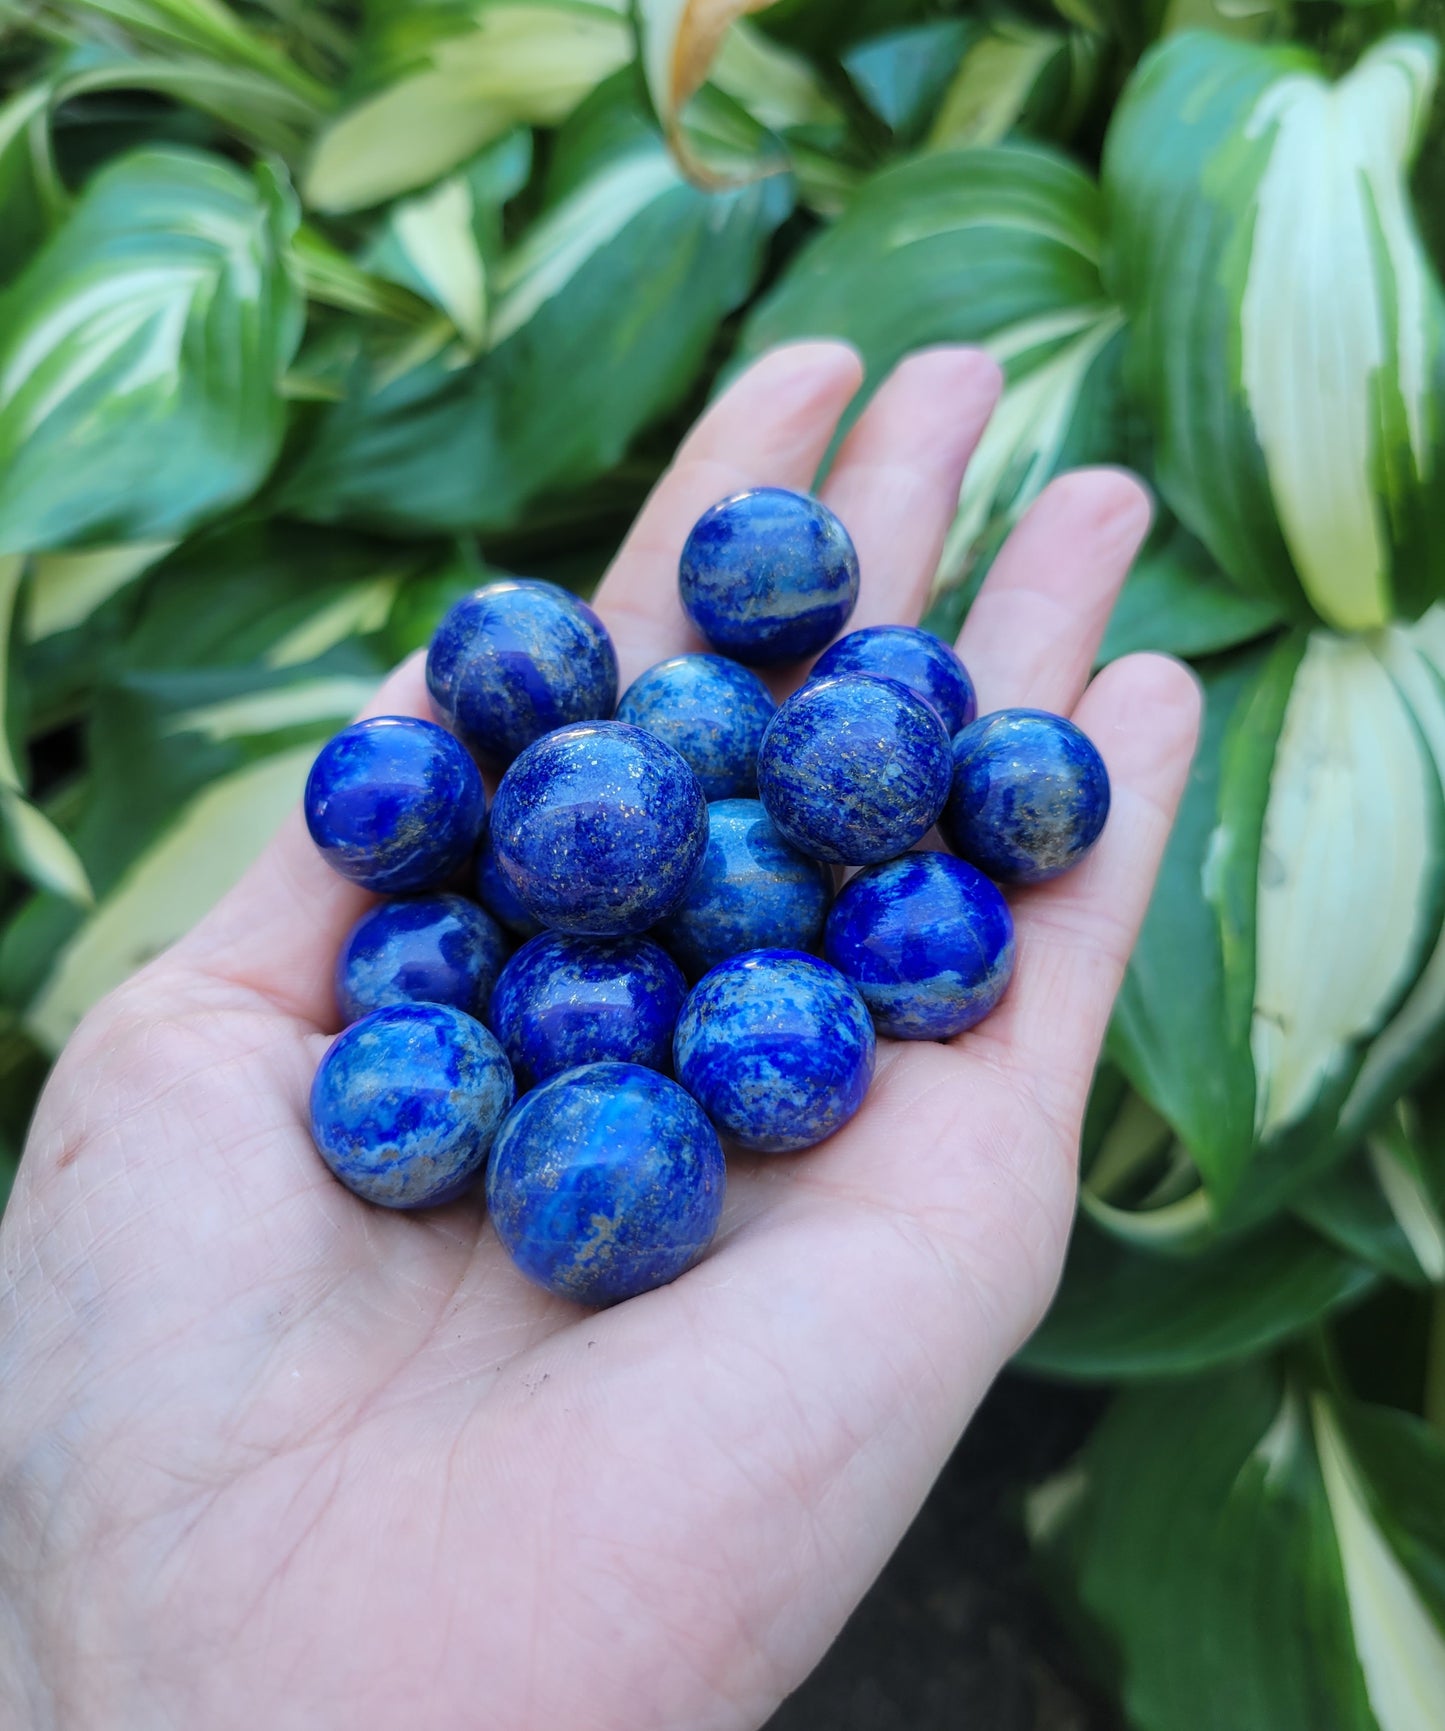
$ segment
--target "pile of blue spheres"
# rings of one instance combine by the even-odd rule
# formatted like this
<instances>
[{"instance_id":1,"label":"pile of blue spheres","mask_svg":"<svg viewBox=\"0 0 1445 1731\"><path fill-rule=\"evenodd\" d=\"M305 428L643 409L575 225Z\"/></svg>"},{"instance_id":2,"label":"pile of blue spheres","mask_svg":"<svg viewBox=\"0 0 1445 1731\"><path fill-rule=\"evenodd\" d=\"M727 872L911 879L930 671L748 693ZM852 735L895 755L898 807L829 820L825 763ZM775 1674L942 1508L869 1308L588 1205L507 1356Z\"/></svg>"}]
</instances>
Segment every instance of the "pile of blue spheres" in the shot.
<instances>
[{"instance_id":1,"label":"pile of blue spheres","mask_svg":"<svg viewBox=\"0 0 1445 1731\"><path fill-rule=\"evenodd\" d=\"M310 1101L315 1143L333 1174L363 1199L409 1210L456 1200L483 1181L494 1230L520 1270L553 1293L595 1306L631 1297L676 1278L703 1256L720 1223L725 1183L724 1145L766 1156L811 1148L845 1126L865 1101L878 1037L945 1041L976 1025L1000 1003L1014 967L1014 924L1001 886L1036 885L1075 866L1102 832L1110 790L1098 751L1069 720L1023 708L978 717L974 685L954 651L924 630L884 624L841 635L858 600L858 558L843 524L816 498L764 487L719 502L695 524L680 557L681 604L710 652L679 655L647 670L619 696L616 653L601 620L571 593L543 581L498 580L457 602L433 636L426 673L436 720L385 715L349 726L319 752L304 797L311 837L337 872L381 896L344 939L335 974L341 1032L322 1059ZM779 705L762 674L815 656L809 677ZM498 778L489 809L482 771Z\"/></svg>"}]
</instances>

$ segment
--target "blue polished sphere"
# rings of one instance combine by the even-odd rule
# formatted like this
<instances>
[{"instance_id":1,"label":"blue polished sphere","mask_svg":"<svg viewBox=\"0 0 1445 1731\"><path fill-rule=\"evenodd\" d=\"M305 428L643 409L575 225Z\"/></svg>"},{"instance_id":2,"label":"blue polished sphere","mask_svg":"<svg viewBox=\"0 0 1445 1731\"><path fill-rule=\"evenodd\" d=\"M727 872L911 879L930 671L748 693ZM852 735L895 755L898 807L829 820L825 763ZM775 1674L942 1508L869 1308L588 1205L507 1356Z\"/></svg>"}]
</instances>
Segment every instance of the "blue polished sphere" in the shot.
<instances>
[{"instance_id":1,"label":"blue polished sphere","mask_svg":"<svg viewBox=\"0 0 1445 1731\"><path fill-rule=\"evenodd\" d=\"M460 895L442 894L381 903L361 916L342 945L335 972L337 1007L345 1024L387 1005L406 1002L446 1003L480 1019L511 947L503 931L486 912Z\"/></svg>"},{"instance_id":2,"label":"blue polished sphere","mask_svg":"<svg viewBox=\"0 0 1445 1731\"><path fill-rule=\"evenodd\" d=\"M617 662L610 636L593 610L570 592L546 581L516 579L494 582L462 598L445 614L432 639L426 665L427 684L438 713L484 760L503 767L531 742L562 725L611 715L617 696Z\"/></svg>"},{"instance_id":3,"label":"blue polished sphere","mask_svg":"<svg viewBox=\"0 0 1445 1731\"><path fill-rule=\"evenodd\" d=\"M486 815L485 793L479 771L463 745L435 723L405 716L386 716L354 723L325 744L314 762L305 788L304 811L310 834L327 861L341 875L379 894L397 894L440 887L467 861L477 843Z\"/></svg>"},{"instance_id":4,"label":"blue polished sphere","mask_svg":"<svg viewBox=\"0 0 1445 1731\"><path fill-rule=\"evenodd\" d=\"M673 1045L677 1078L720 1128L744 1147L763 1152L792 1152L814 1145L844 1125L861 1106L871 1080L875 1054L875 1032L865 1004L853 985L827 963L798 951L768 950L735 957L712 969L691 992L680 1017Z\"/></svg>"},{"instance_id":5,"label":"blue polished sphere","mask_svg":"<svg viewBox=\"0 0 1445 1731\"><path fill-rule=\"evenodd\" d=\"M560 729L539 740L520 755L504 775L494 802L491 830L497 865L508 886L532 915L551 928L580 935L623 936L639 934L670 912L685 890L703 854L707 837L707 807L695 775L674 749L640 729L618 722L595 722Z\"/></svg>"},{"instance_id":6,"label":"blue polished sphere","mask_svg":"<svg viewBox=\"0 0 1445 1731\"><path fill-rule=\"evenodd\" d=\"M682 605L693 624L714 648L752 666L789 662L817 651L840 631L856 605L859 585L858 559L850 537L838 518L816 498L783 489L764 487L738 493L707 510L690 532L681 556L679 571Z\"/></svg>"},{"instance_id":7,"label":"blue polished sphere","mask_svg":"<svg viewBox=\"0 0 1445 1731\"><path fill-rule=\"evenodd\" d=\"M411 1209L437 1205L463 1194L480 1170L515 1096L512 1074L499 1043L480 1023L451 1006L408 1002L379 1009L344 1030L324 1054L312 1088L310 1104L313 1139L324 1161L343 1184L366 1200L390 1208Z\"/></svg>"},{"instance_id":8,"label":"blue polished sphere","mask_svg":"<svg viewBox=\"0 0 1445 1731\"><path fill-rule=\"evenodd\" d=\"M939 827L950 848L998 882L1029 885L1051 879L1075 866L1095 843L1105 826L1110 804L1110 782L1101 757L1089 738L1067 718L1032 709L1007 709L979 718L953 740L951 791Z\"/></svg>"},{"instance_id":9,"label":"blue polished sphere","mask_svg":"<svg viewBox=\"0 0 1445 1731\"><path fill-rule=\"evenodd\" d=\"M845 864L865 864L899 855L920 840L937 820L948 794L951 765L947 735L935 709L898 682L860 674L842 674L807 682L784 703L766 733L759 755L759 795L774 824L787 840L810 857Z\"/></svg>"},{"instance_id":10,"label":"blue polished sphere","mask_svg":"<svg viewBox=\"0 0 1445 1731\"><path fill-rule=\"evenodd\" d=\"M954 650L931 632L906 625L884 624L855 630L825 649L813 666L811 678L844 673L860 673L897 680L928 702L938 713L950 738L975 718L977 707L974 685L964 665Z\"/></svg>"},{"instance_id":11,"label":"blue polished sphere","mask_svg":"<svg viewBox=\"0 0 1445 1731\"><path fill-rule=\"evenodd\" d=\"M859 989L880 1034L901 1039L945 1040L979 1022L995 1008L1011 978L1015 954L1013 920L1003 896L991 881L967 863L939 851L910 854L864 868L843 887L827 919L824 956Z\"/></svg>"},{"instance_id":12,"label":"blue polished sphere","mask_svg":"<svg viewBox=\"0 0 1445 1731\"><path fill-rule=\"evenodd\" d=\"M655 932L693 981L727 958L756 949L812 949L819 940L832 891L832 869L800 853L782 838L757 799L733 799L709 804L709 837L703 861L680 902Z\"/></svg>"},{"instance_id":13,"label":"blue polished sphere","mask_svg":"<svg viewBox=\"0 0 1445 1731\"><path fill-rule=\"evenodd\" d=\"M605 1305L643 1293L673 1280L700 1259L716 1232L724 1196L726 1163L716 1134L700 1107L673 1081L639 1065L605 1062L567 1071L545 1082L522 1100L498 1136L487 1176L487 1203L499 1238L524 1275L556 1294L588 1305Z\"/></svg>"},{"instance_id":14,"label":"blue polished sphere","mask_svg":"<svg viewBox=\"0 0 1445 1731\"><path fill-rule=\"evenodd\" d=\"M512 891L497 865L489 826L478 849L475 866L475 889L479 902L513 937L523 940L533 937L546 929L542 922L533 917Z\"/></svg>"},{"instance_id":15,"label":"blue polished sphere","mask_svg":"<svg viewBox=\"0 0 1445 1731\"><path fill-rule=\"evenodd\" d=\"M521 1089L562 1071L605 1060L628 1062L667 1072L671 1067L671 1039L688 987L676 963L659 945L644 938L594 939L549 932L527 942L504 967L493 992L487 1021L502 1043Z\"/></svg>"},{"instance_id":16,"label":"blue polished sphere","mask_svg":"<svg viewBox=\"0 0 1445 1731\"><path fill-rule=\"evenodd\" d=\"M615 719L641 727L672 746L691 765L709 802L755 794L758 744L778 705L753 671L718 655L693 654L674 657L651 668L637 678L620 699Z\"/></svg>"}]
</instances>

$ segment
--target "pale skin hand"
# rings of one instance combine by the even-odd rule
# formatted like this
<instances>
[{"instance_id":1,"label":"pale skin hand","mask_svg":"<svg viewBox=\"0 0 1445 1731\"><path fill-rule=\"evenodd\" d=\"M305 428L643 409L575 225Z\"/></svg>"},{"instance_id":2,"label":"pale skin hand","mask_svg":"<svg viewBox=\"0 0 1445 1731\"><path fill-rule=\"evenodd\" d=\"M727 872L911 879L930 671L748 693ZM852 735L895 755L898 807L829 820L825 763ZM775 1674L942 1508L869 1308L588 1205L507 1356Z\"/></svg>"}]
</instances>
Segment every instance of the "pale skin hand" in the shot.
<instances>
[{"instance_id":1,"label":"pale skin hand","mask_svg":"<svg viewBox=\"0 0 1445 1731\"><path fill-rule=\"evenodd\" d=\"M989 1383L1042 1314L1057 1279L1071 1216L1080 1120L1092 1067L1189 763L1199 708L1192 677L1163 657L1131 656L1088 681L1102 626L1149 520L1146 496L1129 476L1098 470L1059 479L1036 502L997 561L960 643L986 710L1021 703L1071 712L1104 752L1115 792L1108 830L1081 870L1017 898L1019 970L1000 1012L953 1045L881 1043L874 1091L851 1125L814 1153L731 1165L725 1229L709 1258L673 1285L598 1315L546 1297L514 1273L475 1202L416 1218L372 1210L334 1184L309 1144L305 1098L335 1020L329 978L340 938L367 901L319 862L297 817L207 921L86 1018L48 1086L0 1239L0 1720L24 1728L509 1731L725 1731L756 1726L814 1665L897 1541ZM662 656L696 647L675 598L676 553L693 519L720 496L754 483L809 487L860 372L846 347L811 343L766 356L709 411L648 503L598 596L628 679ZM824 492L856 537L865 578L854 625L917 618L964 467L998 391L986 358L954 348L914 356L884 385L841 449ZM426 711L416 660L379 693L375 712Z\"/></svg>"}]
</instances>

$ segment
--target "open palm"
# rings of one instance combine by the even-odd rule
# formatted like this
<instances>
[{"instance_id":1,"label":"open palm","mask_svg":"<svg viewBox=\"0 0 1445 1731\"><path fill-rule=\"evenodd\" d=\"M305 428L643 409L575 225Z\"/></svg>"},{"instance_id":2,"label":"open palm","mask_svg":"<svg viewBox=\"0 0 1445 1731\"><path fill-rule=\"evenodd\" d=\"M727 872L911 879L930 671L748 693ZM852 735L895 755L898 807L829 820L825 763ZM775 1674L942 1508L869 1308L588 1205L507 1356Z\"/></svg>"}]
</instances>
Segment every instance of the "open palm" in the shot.
<instances>
[{"instance_id":1,"label":"open palm","mask_svg":"<svg viewBox=\"0 0 1445 1731\"><path fill-rule=\"evenodd\" d=\"M1114 813L1099 847L1072 877L1017 897L1018 974L998 1014L951 1045L881 1043L875 1088L848 1128L808 1155L732 1162L723 1231L711 1255L673 1285L598 1314L546 1297L513 1271L475 1200L416 1218L373 1210L334 1184L309 1145L305 1097L334 1020L329 976L340 938L367 900L319 862L297 817L205 923L91 1014L55 1069L3 1226L0 1439L0 1700L21 1724L129 1731L425 1726L431 1731L696 1731L757 1725L814 1664L896 1542L990 1380L1040 1316L1058 1275L1071 1213L1079 1126L1091 1069L1188 765L1198 712L1190 675L1162 657L1129 657L1086 685L1109 608L1148 523L1148 502L1130 477L1096 470L1055 481L1017 528L972 611L961 646L986 710L1022 702L1072 713L1099 744L1114 782ZM676 600L676 554L693 519L720 496L755 483L808 487L859 379L851 350L817 343L777 351L750 370L700 423L644 510L596 601L616 639L624 678L695 643ZM914 356L884 385L838 451L825 492L858 543L864 582L854 625L917 618L969 456L997 395L997 370L977 353L949 348ZM415 660L388 681L373 709L426 713Z\"/></svg>"}]
</instances>

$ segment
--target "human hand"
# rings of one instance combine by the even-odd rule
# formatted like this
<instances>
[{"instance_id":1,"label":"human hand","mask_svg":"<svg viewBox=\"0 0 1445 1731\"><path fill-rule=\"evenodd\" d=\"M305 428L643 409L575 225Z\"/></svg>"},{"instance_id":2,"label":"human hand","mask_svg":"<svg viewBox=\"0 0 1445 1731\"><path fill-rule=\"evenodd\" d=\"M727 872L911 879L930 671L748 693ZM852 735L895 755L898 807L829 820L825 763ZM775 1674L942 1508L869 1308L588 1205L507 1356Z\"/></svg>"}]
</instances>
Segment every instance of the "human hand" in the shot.
<instances>
[{"instance_id":1,"label":"human hand","mask_svg":"<svg viewBox=\"0 0 1445 1731\"><path fill-rule=\"evenodd\" d=\"M1129 656L1086 683L1110 607L1149 522L1145 494L1127 475L1094 470L1053 482L1010 537L969 617L960 646L986 710L1024 703L1071 713L1099 745L1113 779L1113 814L1097 849L1071 876L1016 896L1017 976L995 1016L950 1045L880 1042L875 1085L857 1117L815 1152L731 1161L724 1228L707 1259L672 1285L597 1314L545 1295L515 1273L475 1199L418 1217L370 1209L334 1182L310 1145L307 1090L335 1023L330 972L341 938L368 900L321 863L297 814L244 881L196 930L91 1013L55 1067L1 1232L0 1697L18 1726L197 1731L426 1725L430 1731L724 1731L758 1725L814 1665L896 1543L991 1379L1044 1312L1058 1275L1071 1218L1081 1117L1098 1048L1189 764L1199 704L1189 673L1164 657ZM676 557L691 522L718 497L754 483L808 488L860 375L850 349L811 343L764 357L707 413L650 499L596 599L617 643L623 679L695 643L676 596ZM856 538L864 579L853 626L918 617L965 466L998 392L997 369L979 353L948 348L914 356L882 387L841 448L823 493ZM389 679L372 712L428 712L418 659Z\"/></svg>"}]
</instances>

